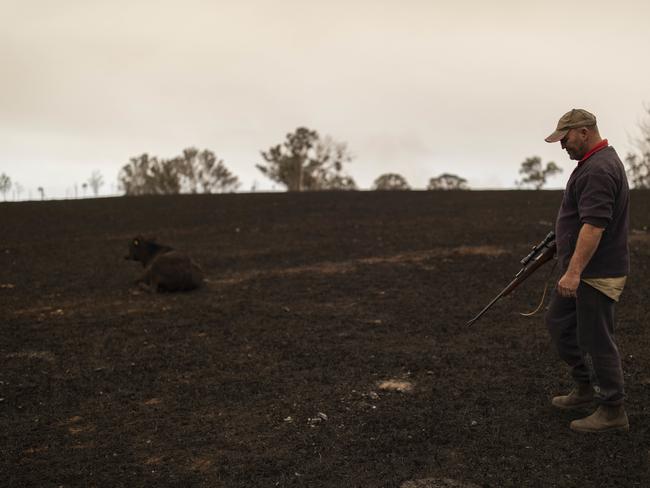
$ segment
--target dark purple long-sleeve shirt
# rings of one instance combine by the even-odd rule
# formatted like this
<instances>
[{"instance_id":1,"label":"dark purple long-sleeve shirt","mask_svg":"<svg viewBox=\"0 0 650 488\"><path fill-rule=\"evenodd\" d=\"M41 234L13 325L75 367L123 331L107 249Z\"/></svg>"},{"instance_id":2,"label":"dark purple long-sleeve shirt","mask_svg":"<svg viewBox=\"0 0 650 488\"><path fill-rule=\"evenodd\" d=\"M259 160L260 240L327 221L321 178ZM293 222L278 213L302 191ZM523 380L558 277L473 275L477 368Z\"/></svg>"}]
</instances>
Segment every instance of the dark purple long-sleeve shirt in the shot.
<instances>
[{"instance_id":1,"label":"dark purple long-sleeve shirt","mask_svg":"<svg viewBox=\"0 0 650 488\"><path fill-rule=\"evenodd\" d=\"M579 232L583 224L587 223L604 229L598 248L582 273L582 278L601 278L625 276L629 275L629 249L628 244L629 222L629 189L624 167L614 148L608 146L599 150L578 164L568 180L555 226L558 259L563 273L567 269L575 248Z\"/></svg>"}]
</instances>

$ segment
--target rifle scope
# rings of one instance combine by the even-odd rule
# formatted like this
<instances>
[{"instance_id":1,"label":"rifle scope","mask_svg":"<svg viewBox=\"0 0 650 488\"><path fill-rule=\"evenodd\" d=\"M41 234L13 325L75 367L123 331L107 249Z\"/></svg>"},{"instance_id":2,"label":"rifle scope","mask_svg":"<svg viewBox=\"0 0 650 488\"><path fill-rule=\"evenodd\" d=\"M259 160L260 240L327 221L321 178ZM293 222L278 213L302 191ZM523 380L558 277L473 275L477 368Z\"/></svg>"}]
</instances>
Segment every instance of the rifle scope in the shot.
<instances>
[{"instance_id":1,"label":"rifle scope","mask_svg":"<svg viewBox=\"0 0 650 488\"><path fill-rule=\"evenodd\" d=\"M521 266L525 266L531 262L543 248L547 247L555 238L555 233L552 231L547 234L547 235L540 243L533 247L532 251L525 257L520 261Z\"/></svg>"}]
</instances>

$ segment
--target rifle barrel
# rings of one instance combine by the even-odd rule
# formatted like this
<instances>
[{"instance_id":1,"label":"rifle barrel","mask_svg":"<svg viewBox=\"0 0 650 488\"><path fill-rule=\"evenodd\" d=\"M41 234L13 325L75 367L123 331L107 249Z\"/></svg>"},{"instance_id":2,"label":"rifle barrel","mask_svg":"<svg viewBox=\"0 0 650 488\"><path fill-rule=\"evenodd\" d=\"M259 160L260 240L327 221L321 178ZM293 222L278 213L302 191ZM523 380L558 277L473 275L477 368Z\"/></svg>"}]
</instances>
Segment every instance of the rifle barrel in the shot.
<instances>
[{"instance_id":1,"label":"rifle barrel","mask_svg":"<svg viewBox=\"0 0 650 488\"><path fill-rule=\"evenodd\" d=\"M492 305L498 301L501 297L501 293L500 295L496 297L482 310L473 318L469 321L468 321L466 325L470 326L475 322L485 313L490 309Z\"/></svg>"},{"instance_id":2,"label":"rifle barrel","mask_svg":"<svg viewBox=\"0 0 650 488\"><path fill-rule=\"evenodd\" d=\"M484 314L499 300L506 295L508 290L511 286L516 280L515 279L505 288L486 306L473 318L467 322L466 326L471 326L475 322Z\"/></svg>"},{"instance_id":3,"label":"rifle barrel","mask_svg":"<svg viewBox=\"0 0 650 488\"><path fill-rule=\"evenodd\" d=\"M508 295L518 286L537 270L541 266L555 256L556 249L556 245L553 240L547 241L554 236L549 234L542 245L537 248L535 253L536 255L531 261L527 256L528 261L526 265L519 271L508 285L485 307L473 318L467 322L467 326L471 325L475 322L485 313L501 298Z\"/></svg>"}]
</instances>

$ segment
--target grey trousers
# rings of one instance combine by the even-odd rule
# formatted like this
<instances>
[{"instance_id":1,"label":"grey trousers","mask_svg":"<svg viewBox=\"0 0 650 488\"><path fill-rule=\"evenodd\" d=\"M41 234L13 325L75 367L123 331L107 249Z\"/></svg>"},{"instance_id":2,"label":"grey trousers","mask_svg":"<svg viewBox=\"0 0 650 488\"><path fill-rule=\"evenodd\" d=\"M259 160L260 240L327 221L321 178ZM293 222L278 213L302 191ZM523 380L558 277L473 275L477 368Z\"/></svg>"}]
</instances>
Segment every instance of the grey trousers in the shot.
<instances>
[{"instance_id":1,"label":"grey trousers","mask_svg":"<svg viewBox=\"0 0 650 488\"><path fill-rule=\"evenodd\" d=\"M621 405L625 399L623 374L620 355L614 339L615 311L615 301L586 283L581 282L577 291L577 297L563 298L554 291L545 317L545 321L552 339L559 353L560 358L570 366L573 379L578 383L592 385L596 402L606 405Z\"/></svg>"}]
</instances>

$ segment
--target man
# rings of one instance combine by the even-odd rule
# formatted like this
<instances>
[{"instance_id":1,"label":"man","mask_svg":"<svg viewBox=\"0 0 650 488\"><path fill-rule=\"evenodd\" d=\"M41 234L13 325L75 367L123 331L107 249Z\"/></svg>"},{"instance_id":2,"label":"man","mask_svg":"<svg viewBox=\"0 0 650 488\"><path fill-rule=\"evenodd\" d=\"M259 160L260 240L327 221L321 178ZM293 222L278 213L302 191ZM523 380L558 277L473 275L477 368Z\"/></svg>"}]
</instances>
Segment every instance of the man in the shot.
<instances>
[{"instance_id":1,"label":"man","mask_svg":"<svg viewBox=\"0 0 650 488\"><path fill-rule=\"evenodd\" d=\"M629 429L628 418L623 405L625 396L621 360L614 338L615 306L622 292L629 270L629 254L627 237L629 229L629 190L624 167L614 149L600 136L594 115L582 109L574 109L561 117L554 132L544 140L548 142L560 142L572 160L578 161L567 183L555 227L558 259L562 274L548 308L545 321L560 356L570 367L576 386L569 394L552 398L552 405L562 409L580 409L597 403L597 409L590 416L571 422L570 429L582 432L600 432Z\"/></svg>"}]
</instances>

